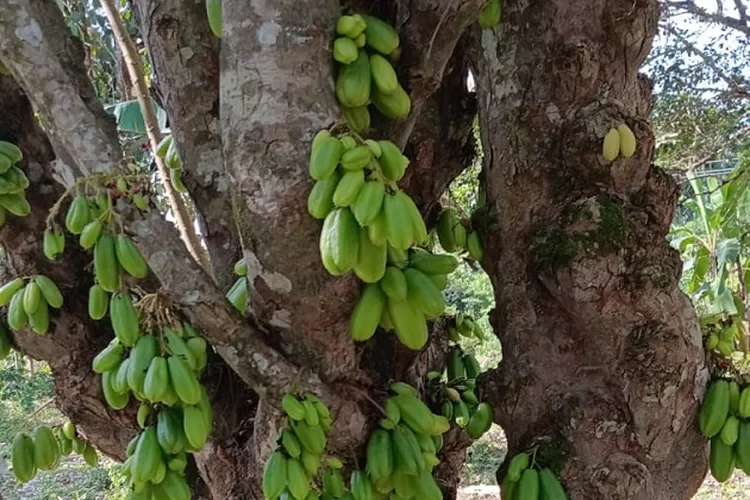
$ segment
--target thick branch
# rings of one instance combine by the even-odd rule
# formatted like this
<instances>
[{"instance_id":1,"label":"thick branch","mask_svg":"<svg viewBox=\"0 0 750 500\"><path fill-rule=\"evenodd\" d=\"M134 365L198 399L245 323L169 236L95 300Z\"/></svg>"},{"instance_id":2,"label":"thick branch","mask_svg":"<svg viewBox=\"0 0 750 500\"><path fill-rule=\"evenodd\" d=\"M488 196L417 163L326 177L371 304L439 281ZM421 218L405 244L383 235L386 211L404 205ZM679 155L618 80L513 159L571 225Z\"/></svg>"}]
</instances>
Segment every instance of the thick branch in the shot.
<instances>
[{"instance_id":1,"label":"thick branch","mask_svg":"<svg viewBox=\"0 0 750 500\"><path fill-rule=\"evenodd\" d=\"M705 9L697 5L692 1L670 1L665 4L670 8L687 12L694 15L700 19L705 21L714 22L736 30L750 37L750 26L744 9L740 9L740 18L725 16L720 13L712 13ZM737 1L741 6L741 0Z\"/></svg>"},{"instance_id":2,"label":"thick branch","mask_svg":"<svg viewBox=\"0 0 750 500\"><path fill-rule=\"evenodd\" d=\"M131 80L135 85L134 89L144 121L152 152L156 150L161 140L161 133L151 100L140 59L136 48L126 29L112 0L99 0L113 30L117 42L121 49ZM202 249L197 235L183 200L172 186L168 170L162 157L154 154L154 159L162 182L162 186L167 198L175 220L175 224L180 232L182 240L196 261L200 262L204 269L210 272L210 266Z\"/></svg>"},{"instance_id":3,"label":"thick branch","mask_svg":"<svg viewBox=\"0 0 750 500\"><path fill-rule=\"evenodd\" d=\"M204 222L202 229L213 266L213 274L222 288L228 289L232 279L231 263L238 258L239 243L228 194L230 182L224 168L219 130L219 39L214 36L208 27L205 2L201 0L138 0L134 2L138 10L142 36L146 42L152 67L152 84L168 114L171 131L181 156L185 183L201 214Z\"/></svg>"},{"instance_id":4,"label":"thick branch","mask_svg":"<svg viewBox=\"0 0 750 500\"><path fill-rule=\"evenodd\" d=\"M0 58L29 96L40 114L58 155L70 166L75 166L81 175L110 171L112 167L121 157L114 120L106 114L98 101L84 71L78 71L82 53L82 47L70 37L61 14L55 3L41 0L7 0L0 3Z\"/></svg>"}]
</instances>

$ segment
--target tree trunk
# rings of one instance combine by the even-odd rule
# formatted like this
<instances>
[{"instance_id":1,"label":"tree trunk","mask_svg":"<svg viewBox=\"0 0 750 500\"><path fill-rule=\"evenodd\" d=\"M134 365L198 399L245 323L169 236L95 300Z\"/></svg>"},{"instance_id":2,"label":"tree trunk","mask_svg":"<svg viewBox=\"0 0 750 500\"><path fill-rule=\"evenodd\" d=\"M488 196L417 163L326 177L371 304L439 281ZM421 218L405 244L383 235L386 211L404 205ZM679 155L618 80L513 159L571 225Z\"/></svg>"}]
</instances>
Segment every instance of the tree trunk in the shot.
<instances>
[{"instance_id":1,"label":"tree trunk","mask_svg":"<svg viewBox=\"0 0 750 500\"><path fill-rule=\"evenodd\" d=\"M665 239L678 195L675 183L651 164L654 142L647 120L652 100L648 83L636 70L648 53L658 17L657 1L558 0L541 4L509 4L499 30L481 33L481 55L476 62L486 186L490 205L484 265L494 284L497 306L491 317L503 346L503 363L482 379L483 394L495 405L497 420L508 434L510 454L538 445L537 461L560 472L571 499L691 499L706 471L706 442L697 429L695 416L707 374L698 322L689 300L677 289L682 264ZM601 155L604 133L621 123L627 123L639 138L634 157L607 162Z\"/></svg>"}]
</instances>

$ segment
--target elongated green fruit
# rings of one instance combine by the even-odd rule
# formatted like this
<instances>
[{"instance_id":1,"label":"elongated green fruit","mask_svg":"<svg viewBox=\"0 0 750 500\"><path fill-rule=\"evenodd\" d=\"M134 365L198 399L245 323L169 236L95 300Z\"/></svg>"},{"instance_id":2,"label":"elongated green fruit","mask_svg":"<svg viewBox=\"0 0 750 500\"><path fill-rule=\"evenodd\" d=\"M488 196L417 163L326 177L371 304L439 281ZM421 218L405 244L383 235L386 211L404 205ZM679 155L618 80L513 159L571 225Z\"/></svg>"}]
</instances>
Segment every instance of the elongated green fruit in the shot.
<instances>
[{"instance_id":1,"label":"elongated green fruit","mask_svg":"<svg viewBox=\"0 0 750 500\"><path fill-rule=\"evenodd\" d=\"M611 128L604 137L602 149L602 155L607 161L611 161L615 160L620 151L620 135L617 129Z\"/></svg>"},{"instance_id":2,"label":"elongated green fruit","mask_svg":"<svg viewBox=\"0 0 750 500\"><path fill-rule=\"evenodd\" d=\"M95 320L100 320L106 315L108 308L108 299L106 291L98 285L94 285L89 289L88 308L88 312L90 317Z\"/></svg>"},{"instance_id":3,"label":"elongated green fruit","mask_svg":"<svg viewBox=\"0 0 750 500\"><path fill-rule=\"evenodd\" d=\"M372 337L376 330L386 303L385 296L377 284L373 283L365 286L360 299L355 307L350 320L350 333L353 339L357 341L365 341Z\"/></svg>"},{"instance_id":4,"label":"elongated green fruit","mask_svg":"<svg viewBox=\"0 0 750 500\"><path fill-rule=\"evenodd\" d=\"M115 251L115 243L114 239L111 235L105 234L100 237L94 248L94 264L95 274L98 284L105 290L109 292L115 292L119 286L119 267Z\"/></svg>"},{"instance_id":5,"label":"elongated green fruit","mask_svg":"<svg viewBox=\"0 0 750 500\"><path fill-rule=\"evenodd\" d=\"M324 179L316 182L308 198L307 205L308 211L313 218L320 219L325 219L334 207L333 196L337 186L341 178L341 174L335 171L331 175Z\"/></svg>"},{"instance_id":6,"label":"elongated green fruit","mask_svg":"<svg viewBox=\"0 0 750 500\"><path fill-rule=\"evenodd\" d=\"M139 279L145 278L148 274L148 267L140 252L130 238L123 234L116 236L116 243L115 247L117 259L122 268L132 276Z\"/></svg>"},{"instance_id":7,"label":"elongated green fruit","mask_svg":"<svg viewBox=\"0 0 750 500\"><path fill-rule=\"evenodd\" d=\"M727 380L719 379L712 382L709 387L700 410L699 419L699 426L702 433L707 437L711 437L716 436L720 432L729 412L729 383Z\"/></svg>"},{"instance_id":8,"label":"elongated green fruit","mask_svg":"<svg viewBox=\"0 0 750 500\"><path fill-rule=\"evenodd\" d=\"M23 301L24 310L27 315L32 314L37 311L40 305L41 301L41 292L38 286L34 281L30 281L26 286L24 290L24 294Z\"/></svg>"},{"instance_id":9,"label":"elongated green fruit","mask_svg":"<svg viewBox=\"0 0 750 500\"><path fill-rule=\"evenodd\" d=\"M38 286L42 296L47 303L52 307L58 309L62 307L64 299L57 285L49 278L43 275L38 275L35 279L36 285Z\"/></svg>"},{"instance_id":10,"label":"elongated green fruit","mask_svg":"<svg viewBox=\"0 0 750 500\"><path fill-rule=\"evenodd\" d=\"M373 81L380 92L384 94L391 94L396 91L399 85L398 79L395 70L388 60L378 54L372 54L370 57L370 64Z\"/></svg>"},{"instance_id":11,"label":"elongated green fruit","mask_svg":"<svg viewBox=\"0 0 750 500\"><path fill-rule=\"evenodd\" d=\"M222 36L222 0L206 0L206 7L209 26L214 35L220 39Z\"/></svg>"}]
</instances>

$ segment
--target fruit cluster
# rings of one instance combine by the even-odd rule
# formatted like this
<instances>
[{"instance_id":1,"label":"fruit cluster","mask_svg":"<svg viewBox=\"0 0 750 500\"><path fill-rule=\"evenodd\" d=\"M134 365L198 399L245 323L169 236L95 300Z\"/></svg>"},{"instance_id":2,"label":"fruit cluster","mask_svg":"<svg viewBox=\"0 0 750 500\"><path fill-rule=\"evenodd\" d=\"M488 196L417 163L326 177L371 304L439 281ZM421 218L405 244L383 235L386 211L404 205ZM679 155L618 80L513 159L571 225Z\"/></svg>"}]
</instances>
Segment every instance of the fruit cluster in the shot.
<instances>
[{"instance_id":1,"label":"fruit cluster","mask_svg":"<svg viewBox=\"0 0 750 500\"><path fill-rule=\"evenodd\" d=\"M730 357L736 349L735 343L742 335L735 322L720 321L707 323L704 319L703 332L705 336L705 346L707 350L717 352L725 357Z\"/></svg>"},{"instance_id":2,"label":"fruit cluster","mask_svg":"<svg viewBox=\"0 0 750 500\"><path fill-rule=\"evenodd\" d=\"M277 448L266 463L264 467L262 486L265 498L273 500L280 497L304 500L313 491L311 484L316 481L321 463L321 458L325 450L327 440L326 435L332 424L330 412L326 405L312 393L307 393L298 398L290 393L282 397L282 407L288 418L288 426L281 431L277 440ZM341 461L334 457L327 457L326 464L330 467L342 467Z\"/></svg>"},{"instance_id":3,"label":"fruit cluster","mask_svg":"<svg viewBox=\"0 0 750 500\"><path fill-rule=\"evenodd\" d=\"M428 382L426 390L430 400L435 406L440 408L440 413L449 420L453 420L459 428L465 428L468 435L475 440L482 436L492 425L494 413L492 407L484 402L480 402L474 391L476 386L476 379L482 371L474 355L464 352L457 344L449 348L446 361L446 377L443 381L443 374L439 372L429 372L426 376Z\"/></svg>"},{"instance_id":4,"label":"fruit cluster","mask_svg":"<svg viewBox=\"0 0 750 500\"><path fill-rule=\"evenodd\" d=\"M11 448L11 460L13 473L20 482L27 482L34 478L38 470L51 470L57 468L62 456L67 456L74 452L81 454L88 466L95 467L98 463L98 454L95 448L78 436L72 422L68 421L63 426L52 429L46 426L40 426L36 428L32 437L25 433L18 433L14 438Z\"/></svg>"},{"instance_id":5,"label":"fruit cluster","mask_svg":"<svg viewBox=\"0 0 750 500\"><path fill-rule=\"evenodd\" d=\"M55 283L45 275L36 275L29 278L16 278L7 283L0 288L0 306L8 305L7 316L7 322L9 327L17 331L27 325L36 333L40 335L46 334L49 328L49 306L58 309L63 306L63 296Z\"/></svg>"},{"instance_id":6,"label":"fruit cluster","mask_svg":"<svg viewBox=\"0 0 750 500\"><path fill-rule=\"evenodd\" d=\"M620 153L625 158L631 158L635 152L637 144L635 134L626 123L622 123L615 128L611 128L604 137L602 149L602 156L608 161L614 161Z\"/></svg>"},{"instance_id":7,"label":"fruit cluster","mask_svg":"<svg viewBox=\"0 0 750 500\"><path fill-rule=\"evenodd\" d=\"M22 151L14 144L4 141L0 141L0 227L4 225L7 213L21 217L26 216L30 213L31 209L30 205L27 200L25 192L29 185L29 181L25 174L15 165L23 159Z\"/></svg>"},{"instance_id":8,"label":"fruit cluster","mask_svg":"<svg viewBox=\"0 0 750 500\"><path fill-rule=\"evenodd\" d=\"M453 253L460 253L466 250L471 258L477 262L481 262L483 255L483 246L481 238L477 230L471 230L471 221L461 217L456 209L452 207L448 207L443 209L439 217L438 224L436 230L440 244L446 252Z\"/></svg>"},{"instance_id":9,"label":"fruit cluster","mask_svg":"<svg viewBox=\"0 0 750 500\"><path fill-rule=\"evenodd\" d=\"M567 495L555 474L548 468L538 468L530 454L524 452L516 455L511 459L504 479L501 485L502 498L524 500L528 499L551 500L567 500Z\"/></svg>"},{"instance_id":10,"label":"fruit cluster","mask_svg":"<svg viewBox=\"0 0 750 500\"><path fill-rule=\"evenodd\" d=\"M170 183L176 191L183 193L188 191L182 180L182 160L176 148L172 135L168 133L162 140L157 147L156 154L159 158L163 158L168 169L169 169Z\"/></svg>"},{"instance_id":11,"label":"fruit cluster","mask_svg":"<svg viewBox=\"0 0 750 500\"><path fill-rule=\"evenodd\" d=\"M334 58L340 65L336 82L336 94L344 119L351 130L359 134L365 134L370 126L370 116L368 105L371 102L383 116L393 119L403 119L409 115L411 108L411 99L399 82L394 68L386 57L396 59L399 54L399 35L391 25L375 17L356 14L343 16L338 20L336 28L339 37L334 40L333 51Z\"/></svg>"},{"instance_id":12,"label":"fruit cluster","mask_svg":"<svg viewBox=\"0 0 750 500\"><path fill-rule=\"evenodd\" d=\"M462 336L468 338L475 338L481 341L486 340L486 334L479 323L469 316L459 313L452 318L452 321L448 328L449 339L457 344L460 343Z\"/></svg>"},{"instance_id":13,"label":"fruit cluster","mask_svg":"<svg viewBox=\"0 0 750 500\"><path fill-rule=\"evenodd\" d=\"M402 344L413 350L420 350L426 345L428 338L427 318L433 319L441 315L445 310L446 305L441 291L445 286L448 274L454 271L457 266L457 260L451 255L436 255L421 249L415 248L408 252L392 252L389 259L389 265L385 268L381 278L375 283L367 283L360 298L353 311L350 323L350 334L356 341L364 341L372 337L378 326L387 331L393 330Z\"/></svg>"},{"instance_id":14,"label":"fruit cluster","mask_svg":"<svg viewBox=\"0 0 750 500\"><path fill-rule=\"evenodd\" d=\"M710 470L715 479L720 482L724 482L729 478L736 467L750 475L750 387L741 388L737 382L719 378L712 381L709 386L699 412L699 426L701 431L710 441Z\"/></svg>"}]
</instances>

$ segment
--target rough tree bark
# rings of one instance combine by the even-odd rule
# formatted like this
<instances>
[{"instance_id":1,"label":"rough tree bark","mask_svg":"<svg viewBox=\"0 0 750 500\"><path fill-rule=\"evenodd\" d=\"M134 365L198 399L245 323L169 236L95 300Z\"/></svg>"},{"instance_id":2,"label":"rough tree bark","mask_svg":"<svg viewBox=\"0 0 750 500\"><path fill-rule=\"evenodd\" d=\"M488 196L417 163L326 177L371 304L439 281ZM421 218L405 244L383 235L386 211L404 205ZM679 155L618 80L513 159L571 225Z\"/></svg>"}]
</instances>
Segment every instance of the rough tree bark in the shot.
<instances>
[{"instance_id":1,"label":"rough tree bark","mask_svg":"<svg viewBox=\"0 0 750 500\"><path fill-rule=\"evenodd\" d=\"M498 305L492 317L504 349L501 366L483 378L483 394L495 404L497 419L508 434L511 453L538 443L540 455L560 471L572 499L662 499L691 498L706 472L706 449L694 420L706 377L700 330L692 306L678 288L681 265L678 254L665 240L678 194L675 183L651 164L654 142L647 120L651 102L650 86L636 71L649 51L658 16L657 1L556 0L539 4L509 3L500 29L482 33L480 56L476 59L481 130L485 156L485 180L491 205L486 242L485 267L493 281ZM609 128L625 122L637 133L638 147L634 157L605 163L601 155L602 138Z\"/></svg>"},{"instance_id":2,"label":"rough tree bark","mask_svg":"<svg viewBox=\"0 0 750 500\"><path fill-rule=\"evenodd\" d=\"M402 32L403 54L397 69L414 100L414 113L404 124L378 124L376 135L400 141L413 161L403 184L426 215L434 215L443 189L473 158L472 122L479 103L490 217L487 222L485 267L496 286L498 308L492 318L505 348L503 365L482 379L483 396L496 404L498 420L508 431L512 451L541 441L543 451L560 469L573 498L688 498L705 468L704 445L693 422L703 374L699 332L687 299L677 292L678 259L664 241L676 192L670 181L649 166L653 142L646 121L651 96L635 71L649 47L658 12L653 1L551 0L541 5L511 4L499 29L479 33L474 22L483 0L413 0L409 2L361 1L351 7L391 19ZM214 500L260 498L259 475L279 426L278 397L291 387L318 392L335 413L331 451L353 461L378 416L364 395L379 399L391 379L418 383L426 370L440 368L447 340L436 321L431 345L419 355L405 350L390 336L380 335L363 346L352 342L346 329L359 286L354 278L327 276L317 254L320 225L306 214L305 201L312 184L306 166L312 135L337 121L330 46L341 5L336 0L223 0L224 32L220 43L209 33L201 2L135 0L157 87L182 154L192 194L207 225L207 242L218 284L191 259L173 227L156 211L130 221L129 228L164 293L199 327L218 353L204 381L213 397L216 418L211 442L194 458L209 495ZM107 170L121 158L113 124L92 96L80 58L53 3L40 0L8 0L0 5L0 57L41 115L57 157L81 173ZM71 254L79 265L44 266L72 298L48 338L17 334L14 340L34 357L52 362L61 405L108 454L119 457L134 428L131 412L107 412L87 365L110 334L99 329L94 343L85 334L94 330L83 308L90 277L79 272L87 257ZM11 258L42 266L37 244L46 210L60 188L33 198L34 215L3 227L0 236ZM598 154L603 132L626 120L640 138L636 157L604 165ZM247 261L250 295L249 318L240 317L223 298L234 257L242 253ZM453 496L467 440L452 432L438 473L446 494ZM468 93L465 82L470 59L478 79L476 96ZM95 430L116 421L118 432L109 442ZM24 143L19 122L1 137ZM43 157L46 176L53 156L47 145ZM2 99L25 99L10 93L2 86Z\"/></svg>"}]
</instances>

